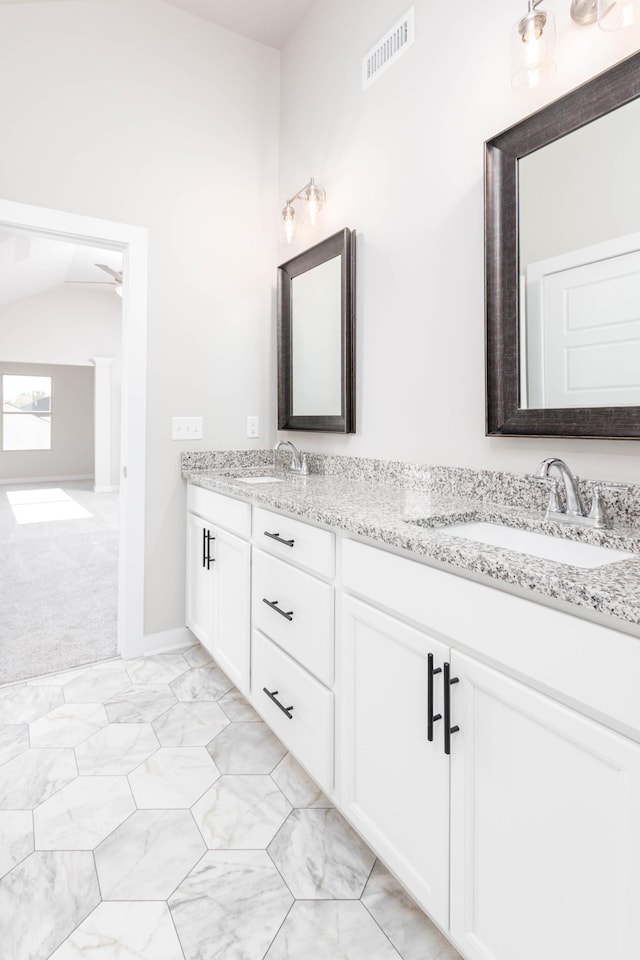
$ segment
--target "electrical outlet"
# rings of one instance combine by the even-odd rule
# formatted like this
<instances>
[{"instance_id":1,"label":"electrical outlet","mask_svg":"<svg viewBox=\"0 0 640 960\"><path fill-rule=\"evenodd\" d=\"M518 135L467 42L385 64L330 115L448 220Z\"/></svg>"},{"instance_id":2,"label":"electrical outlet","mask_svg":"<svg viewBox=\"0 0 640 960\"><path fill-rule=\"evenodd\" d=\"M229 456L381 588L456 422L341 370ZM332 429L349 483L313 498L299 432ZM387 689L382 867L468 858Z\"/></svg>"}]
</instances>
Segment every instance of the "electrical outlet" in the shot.
<instances>
[{"instance_id":1,"label":"electrical outlet","mask_svg":"<svg viewBox=\"0 0 640 960\"><path fill-rule=\"evenodd\" d=\"M259 416L248 416L247 419L246 438L259 438Z\"/></svg>"},{"instance_id":2,"label":"electrical outlet","mask_svg":"<svg viewBox=\"0 0 640 960\"><path fill-rule=\"evenodd\" d=\"M172 440L182 441L203 439L203 417L172 417Z\"/></svg>"}]
</instances>

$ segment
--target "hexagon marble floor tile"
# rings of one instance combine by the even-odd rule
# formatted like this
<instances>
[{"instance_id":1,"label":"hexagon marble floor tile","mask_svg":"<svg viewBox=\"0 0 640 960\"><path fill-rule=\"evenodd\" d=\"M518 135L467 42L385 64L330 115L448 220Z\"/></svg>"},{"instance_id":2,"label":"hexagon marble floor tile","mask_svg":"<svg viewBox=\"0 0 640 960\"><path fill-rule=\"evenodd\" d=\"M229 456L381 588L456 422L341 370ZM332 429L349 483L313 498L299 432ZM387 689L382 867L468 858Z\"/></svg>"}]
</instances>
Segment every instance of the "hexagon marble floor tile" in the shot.
<instances>
[{"instance_id":1,"label":"hexagon marble floor tile","mask_svg":"<svg viewBox=\"0 0 640 960\"><path fill-rule=\"evenodd\" d=\"M0 955L3 960L455 960L459 957L266 726L200 645L187 650L128 661L116 660L0 688Z\"/></svg>"}]
</instances>

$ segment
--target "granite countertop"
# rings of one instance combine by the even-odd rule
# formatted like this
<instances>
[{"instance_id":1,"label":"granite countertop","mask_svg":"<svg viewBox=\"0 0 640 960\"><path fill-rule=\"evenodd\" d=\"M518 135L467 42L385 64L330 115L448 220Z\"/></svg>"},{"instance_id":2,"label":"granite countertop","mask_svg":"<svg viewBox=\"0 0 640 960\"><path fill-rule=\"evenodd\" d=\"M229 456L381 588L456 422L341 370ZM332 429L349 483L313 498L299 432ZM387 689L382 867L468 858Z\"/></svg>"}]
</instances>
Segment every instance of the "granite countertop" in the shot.
<instances>
[{"instance_id":1,"label":"granite countertop","mask_svg":"<svg viewBox=\"0 0 640 960\"><path fill-rule=\"evenodd\" d=\"M464 574L485 578L518 588L541 602L557 601L574 605L576 615L612 618L619 622L610 624L628 630L631 624L640 626L640 527L618 526L611 532L544 521L543 510L501 504L430 490L423 485L416 488L324 473L301 477L275 471L266 464L209 470L183 463L182 478L203 487L367 539L372 543L390 546ZM639 554L592 570L471 541L447 533L447 524L470 521L496 521L505 525L584 542L596 543ZM238 477L272 476L274 481L255 484L243 483Z\"/></svg>"}]
</instances>

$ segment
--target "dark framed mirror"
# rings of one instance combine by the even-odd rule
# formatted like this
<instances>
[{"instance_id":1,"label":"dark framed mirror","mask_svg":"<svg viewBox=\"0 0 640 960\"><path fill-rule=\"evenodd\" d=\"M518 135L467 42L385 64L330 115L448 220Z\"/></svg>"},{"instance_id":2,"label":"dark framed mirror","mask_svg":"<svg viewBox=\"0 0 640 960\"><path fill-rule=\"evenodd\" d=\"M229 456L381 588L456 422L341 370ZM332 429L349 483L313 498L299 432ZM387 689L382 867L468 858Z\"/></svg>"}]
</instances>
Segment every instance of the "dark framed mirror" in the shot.
<instances>
[{"instance_id":1,"label":"dark framed mirror","mask_svg":"<svg viewBox=\"0 0 640 960\"><path fill-rule=\"evenodd\" d=\"M278 267L278 429L349 433L355 432L355 231L345 228Z\"/></svg>"},{"instance_id":2,"label":"dark framed mirror","mask_svg":"<svg viewBox=\"0 0 640 960\"><path fill-rule=\"evenodd\" d=\"M640 439L640 178L637 173L640 153L640 52L485 143L485 244L487 436L547 436Z\"/></svg>"}]
</instances>

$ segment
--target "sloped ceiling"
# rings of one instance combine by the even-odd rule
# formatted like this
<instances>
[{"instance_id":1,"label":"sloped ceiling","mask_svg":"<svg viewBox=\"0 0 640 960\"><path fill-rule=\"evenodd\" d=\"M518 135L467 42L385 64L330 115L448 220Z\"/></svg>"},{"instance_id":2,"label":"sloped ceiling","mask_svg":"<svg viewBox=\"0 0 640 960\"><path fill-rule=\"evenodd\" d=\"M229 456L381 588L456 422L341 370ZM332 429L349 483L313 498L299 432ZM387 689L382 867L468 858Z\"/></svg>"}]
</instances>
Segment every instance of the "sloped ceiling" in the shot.
<instances>
[{"instance_id":1,"label":"sloped ceiling","mask_svg":"<svg viewBox=\"0 0 640 960\"><path fill-rule=\"evenodd\" d=\"M97 267L96 263L103 263L118 271L122 270L122 256L120 252L82 245L0 227L0 305L36 295L68 283L84 285L89 283L92 290L113 293L114 283L104 271Z\"/></svg>"},{"instance_id":2,"label":"sloped ceiling","mask_svg":"<svg viewBox=\"0 0 640 960\"><path fill-rule=\"evenodd\" d=\"M316 0L156 0L156 2L166 2L185 11L255 40L274 47L280 48ZM0 0L0 4L43 2L58 2L58 0ZM75 0L75 2L90 2L90 0Z\"/></svg>"}]
</instances>

